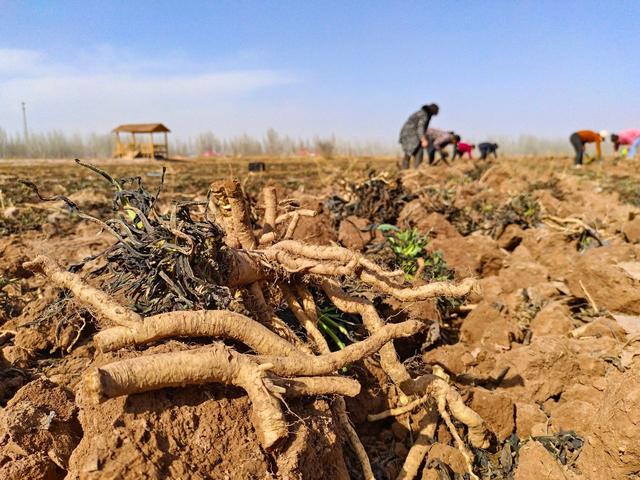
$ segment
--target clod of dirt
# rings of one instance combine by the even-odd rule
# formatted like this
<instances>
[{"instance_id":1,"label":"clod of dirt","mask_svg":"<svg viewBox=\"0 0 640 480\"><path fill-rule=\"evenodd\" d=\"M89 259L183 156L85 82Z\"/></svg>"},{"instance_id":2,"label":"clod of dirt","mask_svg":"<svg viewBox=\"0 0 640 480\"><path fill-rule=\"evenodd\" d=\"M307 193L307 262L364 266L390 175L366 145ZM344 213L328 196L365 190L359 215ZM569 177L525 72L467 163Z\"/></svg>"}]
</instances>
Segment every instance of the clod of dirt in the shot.
<instances>
[{"instance_id":1,"label":"clod of dirt","mask_svg":"<svg viewBox=\"0 0 640 480\"><path fill-rule=\"evenodd\" d=\"M515 414L516 432L521 439L525 439L531 436L539 436L548 434L547 429L548 418L536 403L520 402L516 402L515 405L516 416Z\"/></svg>"},{"instance_id":2,"label":"clod of dirt","mask_svg":"<svg viewBox=\"0 0 640 480\"><path fill-rule=\"evenodd\" d=\"M640 334L640 316L635 315L613 314L613 317L619 325L623 327L628 334L633 335Z\"/></svg>"},{"instance_id":3,"label":"clod of dirt","mask_svg":"<svg viewBox=\"0 0 640 480\"><path fill-rule=\"evenodd\" d=\"M636 369L629 369L624 373L614 372L607 377L604 395L604 401L591 418L592 432L586 436L586 444L582 451L577 463L578 468L591 480L597 480L631 478L640 474L640 372Z\"/></svg>"},{"instance_id":4,"label":"clod of dirt","mask_svg":"<svg viewBox=\"0 0 640 480\"><path fill-rule=\"evenodd\" d=\"M534 336L561 335L568 333L574 329L574 325L571 319L570 310L566 304L558 301L552 301L542 307L532 320L530 325L530 329Z\"/></svg>"},{"instance_id":5,"label":"clod of dirt","mask_svg":"<svg viewBox=\"0 0 640 480\"><path fill-rule=\"evenodd\" d=\"M301 217L295 230L292 239L319 245L330 245L338 239L335 231L332 227L330 218L324 213L312 218L306 217Z\"/></svg>"},{"instance_id":6,"label":"clod of dirt","mask_svg":"<svg viewBox=\"0 0 640 480\"><path fill-rule=\"evenodd\" d=\"M509 371L502 384L509 385L508 393L515 401L530 402L545 402L548 398L560 396L567 386L576 383L590 384L596 379L603 376L607 370L605 361L601 357L614 352L618 343L609 338L594 339L589 344L577 340L559 336L534 337L529 346L516 346L511 350L503 353L496 358L495 374L508 366Z\"/></svg>"},{"instance_id":7,"label":"clod of dirt","mask_svg":"<svg viewBox=\"0 0 640 480\"><path fill-rule=\"evenodd\" d=\"M628 242L633 243L640 243L640 215L634 215L631 219L627 220L622 226L622 231L625 238Z\"/></svg>"},{"instance_id":8,"label":"clod of dirt","mask_svg":"<svg viewBox=\"0 0 640 480\"><path fill-rule=\"evenodd\" d=\"M349 216L340 222L338 233L338 240L344 247L356 250L361 252L373 239L380 241L384 240L382 233L374 228L369 220L354 216Z\"/></svg>"},{"instance_id":9,"label":"clod of dirt","mask_svg":"<svg viewBox=\"0 0 640 480\"><path fill-rule=\"evenodd\" d=\"M430 299L413 302L405 302L392 298L388 298L384 300L383 305L388 307L391 310L388 313L397 319L402 319L406 316L407 319L413 319L422 321L426 323L440 320L441 315L438 309L438 305L436 300Z\"/></svg>"},{"instance_id":10,"label":"clod of dirt","mask_svg":"<svg viewBox=\"0 0 640 480\"><path fill-rule=\"evenodd\" d=\"M517 325L513 319L487 302L481 302L467 317L464 321L461 330L461 340L470 346L482 346L488 349L498 350L509 348L512 341L520 335L520 331Z\"/></svg>"},{"instance_id":11,"label":"clod of dirt","mask_svg":"<svg viewBox=\"0 0 640 480\"><path fill-rule=\"evenodd\" d=\"M405 205L398 217L397 224L407 228L415 228L423 235L429 235L433 237L452 238L461 237L456 228L448 221L444 215L436 212L430 212L425 208L420 200L415 199Z\"/></svg>"},{"instance_id":12,"label":"clod of dirt","mask_svg":"<svg viewBox=\"0 0 640 480\"><path fill-rule=\"evenodd\" d=\"M515 472L515 480L531 480L535 479L556 480L566 480L566 477L561 466L545 448L539 443L535 441L529 441L519 451L519 458L518 465Z\"/></svg>"},{"instance_id":13,"label":"clod of dirt","mask_svg":"<svg viewBox=\"0 0 640 480\"><path fill-rule=\"evenodd\" d=\"M624 248L617 248L612 246L588 250L578 258L572 269L567 271L566 278L567 284L573 294L577 297L586 297L585 289L591 296L599 308L604 308L611 311L629 314L640 314L640 293L639 282L631 277L621 268L615 264L626 259L634 253Z\"/></svg>"},{"instance_id":14,"label":"clod of dirt","mask_svg":"<svg viewBox=\"0 0 640 480\"><path fill-rule=\"evenodd\" d=\"M10 237L0 244L0 258L2 258L2 276L8 278L28 278L33 276L33 274L22 267L22 264L30 258L27 255L28 247L22 239L15 237Z\"/></svg>"},{"instance_id":15,"label":"clod of dirt","mask_svg":"<svg viewBox=\"0 0 640 480\"><path fill-rule=\"evenodd\" d=\"M461 342L451 345L444 345L424 353L422 358L426 364L435 365L441 365L446 371L455 375L460 375L473 365L477 364L477 360L472 353L469 352L469 348Z\"/></svg>"},{"instance_id":16,"label":"clod of dirt","mask_svg":"<svg viewBox=\"0 0 640 480\"><path fill-rule=\"evenodd\" d=\"M591 404L585 401L577 400L563 402L558 406L549 408L547 405L546 410L549 410L551 421L549 425L549 431L553 433L558 433L564 431L570 430L578 432L587 432L591 430L591 420L596 408Z\"/></svg>"},{"instance_id":17,"label":"clod of dirt","mask_svg":"<svg viewBox=\"0 0 640 480\"><path fill-rule=\"evenodd\" d=\"M500 247L510 252L514 250L522 242L524 231L519 225L511 224L506 226L504 230L498 239L498 243Z\"/></svg>"},{"instance_id":18,"label":"clod of dirt","mask_svg":"<svg viewBox=\"0 0 640 480\"><path fill-rule=\"evenodd\" d=\"M500 271L498 276L504 293L513 292L520 289L530 287L542 283L547 282L549 277L549 271L543 266L536 262L524 261L512 258Z\"/></svg>"},{"instance_id":19,"label":"clod of dirt","mask_svg":"<svg viewBox=\"0 0 640 480\"><path fill-rule=\"evenodd\" d=\"M511 436L515 428L515 406L512 400L506 394L477 387L472 390L472 399L469 406L477 412L487 423L490 429L496 436L497 440L501 443Z\"/></svg>"},{"instance_id":20,"label":"clod of dirt","mask_svg":"<svg viewBox=\"0 0 640 480\"><path fill-rule=\"evenodd\" d=\"M627 262L621 262L617 263L617 266L623 269L629 276L635 280L640 280L640 262L634 261Z\"/></svg>"},{"instance_id":21,"label":"clod of dirt","mask_svg":"<svg viewBox=\"0 0 640 480\"><path fill-rule=\"evenodd\" d=\"M436 443L429 449L428 457L429 462L441 462L447 465L455 474L464 474L466 471L464 458L458 449L441 443Z\"/></svg>"},{"instance_id":22,"label":"clod of dirt","mask_svg":"<svg viewBox=\"0 0 640 480\"><path fill-rule=\"evenodd\" d=\"M577 256L577 252L574 248L570 251L564 247L564 240L555 235L557 234L541 233L536 229L534 230L528 230L523 233L523 240L513 252L509 258L509 263L531 263L538 264L537 271L541 271L540 268L546 269L547 275L554 279L564 279L566 272L571 266L575 260L574 255Z\"/></svg>"},{"instance_id":23,"label":"clod of dirt","mask_svg":"<svg viewBox=\"0 0 640 480\"><path fill-rule=\"evenodd\" d=\"M56 480L64 478L69 457L79 441L82 434L76 415L76 408L70 392L44 379L39 379L28 384L19 390L9 402L6 408L0 412L0 478L20 480Z\"/></svg>"},{"instance_id":24,"label":"clod of dirt","mask_svg":"<svg viewBox=\"0 0 640 480\"><path fill-rule=\"evenodd\" d=\"M625 342L627 333L625 329L614 320L604 317L599 317L591 322L575 329L571 331L571 336L575 338L594 337L609 337L621 342Z\"/></svg>"},{"instance_id":25,"label":"clod of dirt","mask_svg":"<svg viewBox=\"0 0 640 480\"><path fill-rule=\"evenodd\" d=\"M0 353L0 357L14 367L17 367L22 369L27 368L32 357L28 350L18 346L7 345L1 348Z\"/></svg>"},{"instance_id":26,"label":"clod of dirt","mask_svg":"<svg viewBox=\"0 0 640 480\"><path fill-rule=\"evenodd\" d=\"M472 275L480 274L483 276L488 276L496 274L502 267L503 261L505 254L501 252L496 241L486 236L473 236L448 238L437 237L429 245L430 251L435 251L439 250L443 252L445 261L451 268L455 270L458 277L462 278Z\"/></svg>"}]
</instances>

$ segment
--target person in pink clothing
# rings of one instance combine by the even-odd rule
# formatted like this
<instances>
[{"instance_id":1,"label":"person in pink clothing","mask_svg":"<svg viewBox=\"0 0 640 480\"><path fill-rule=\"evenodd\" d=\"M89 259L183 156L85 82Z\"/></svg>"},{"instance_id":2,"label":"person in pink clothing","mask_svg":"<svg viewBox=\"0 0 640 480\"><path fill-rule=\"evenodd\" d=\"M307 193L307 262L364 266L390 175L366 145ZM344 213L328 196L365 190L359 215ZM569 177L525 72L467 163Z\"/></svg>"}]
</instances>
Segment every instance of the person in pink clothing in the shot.
<instances>
[{"instance_id":1,"label":"person in pink clothing","mask_svg":"<svg viewBox=\"0 0 640 480\"><path fill-rule=\"evenodd\" d=\"M462 159L464 155L467 152L469 159L472 159L472 153L475 148L475 144L470 144L462 142L458 142L454 150L454 154L453 155L452 160L455 160L456 156L460 156Z\"/></svg>"},{"instance_id":2,"label":"person in pink clothing","mask_svg":"<svg viewBox=\"0 0 640 480\"><path fill-rule=\"evenodd\" d=\"M628 159L633 159L640 146L640 130L632 129L628 129L615 134L611 134L611 140L614 145L614 150L616 153L621 145L629 145L630 147L627 156Z\"/></svg>"}]
</instances>

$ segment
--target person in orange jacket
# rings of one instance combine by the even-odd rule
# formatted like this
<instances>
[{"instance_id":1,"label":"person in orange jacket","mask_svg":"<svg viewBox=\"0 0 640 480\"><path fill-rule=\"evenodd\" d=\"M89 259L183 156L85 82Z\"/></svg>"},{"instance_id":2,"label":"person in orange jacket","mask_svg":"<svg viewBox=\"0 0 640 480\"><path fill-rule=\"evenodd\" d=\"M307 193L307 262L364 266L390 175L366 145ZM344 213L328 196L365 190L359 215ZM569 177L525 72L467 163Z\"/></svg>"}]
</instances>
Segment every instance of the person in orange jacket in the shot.
<instances>
[{"instance_id":1,"label":"person in orange jacket","mask_svg":"<svg viewBox=\"0 0 640 480\"><path fill-rule=\"evenodd\" d=\"M595 143L596 153L596 159L602 159L601 146L601 142L603 142L608 134L606 131L597 132L589 130L581 130L572 134L569 139L576 152L575 162L575 166L579 168L582 164L586 143Z\"/></svg>"}]
</instances>

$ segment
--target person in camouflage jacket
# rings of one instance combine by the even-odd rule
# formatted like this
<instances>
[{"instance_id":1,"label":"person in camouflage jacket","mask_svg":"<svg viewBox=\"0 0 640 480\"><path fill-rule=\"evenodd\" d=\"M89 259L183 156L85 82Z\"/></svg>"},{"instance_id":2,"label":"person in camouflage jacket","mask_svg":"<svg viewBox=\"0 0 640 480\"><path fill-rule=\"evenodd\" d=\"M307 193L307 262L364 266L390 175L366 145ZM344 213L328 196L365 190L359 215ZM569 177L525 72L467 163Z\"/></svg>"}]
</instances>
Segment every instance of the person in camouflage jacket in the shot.
<instances>
[{"instance_id":1,"label":"person in camouflage jacket","mask_svg":"<svg viewBox=\"0 0 640 480\"><path fill-rule=\"evenodd\" d=\"M410 158L414 156L414 168L418 168L423 158L424 150L428 145L428 140L426 134L427 129L431 120L432 116L437 115L439 111L438 105L434 104L425 105L418 111L412 114L406 121L401 129L399 141L405 154L402 163L402 168L405 169L409 168Z\"/></svg>"}]
</instances>

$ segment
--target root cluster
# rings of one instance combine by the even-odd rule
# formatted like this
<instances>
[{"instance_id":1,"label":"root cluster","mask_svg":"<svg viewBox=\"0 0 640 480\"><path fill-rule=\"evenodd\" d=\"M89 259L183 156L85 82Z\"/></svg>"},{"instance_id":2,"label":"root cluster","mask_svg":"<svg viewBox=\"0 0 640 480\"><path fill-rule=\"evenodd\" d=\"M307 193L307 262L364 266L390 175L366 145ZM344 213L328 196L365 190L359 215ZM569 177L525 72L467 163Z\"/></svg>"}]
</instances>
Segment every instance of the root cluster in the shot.
<instances>
[{"instance_id":1,"label":"root cluster","mask_svg":"<svg viewBox=\"0 0 640 480\"><path fill-rule=\"evenodd\" d=\"M482 419L465 405L457 391L442 378L432 375L413 378L399 359L392 340L417 334L426 324L412 319L398 324L385 323L372 302L349 292L342 285L345 277L378 294L392 296L402 301L413 301L444 296L464 296L476 287L475 281L467 279L458 284L433 283L418 287L406 286L402 271L386 271L361 254L338 246L315 246L293 240L301 216L314 216L315 212L300 209L284 211L272 187L263 191L264 213L261 225L252 224L248 204L238 181L214 182L204 215L224 232L223 242L200 242L210 248L206 255L207 261L216 260L215 278L208 279L243 301L244 313L223 309L193 309L143 315L114 301L111 295L89 285L76 274L64 270L51 258L40 256L24 266L45 275L52 283L73 293L75 300L91 311L103 327L94 337L94 343L102 353L135 346L140 347L166 339L205 337L213 340L205 346L169 353L140 355L94 368L85 377L85 391L98 401L113 397L171 387L217 382L243 388L251 402L253 423L261 445L266 449L275 449L289 435L283 405L287 397L325 395L334 395L333 409L345 436L360 460L366 479L374 478L366 452L349 420L344 396L353 397L361 391L358 379L337 374L342 368L378 353L381 367L405 404L370 419L375 420L410 408L428 408L423 428L402 469L401 478L412 478L418 473L440 418L447 425L467 462L470 475L474 478L471 455L452 422L452 417L467 427L467 439L474 447L487 448L487 433ZM316 295L322 295L340 311L360 316L368 337L333 353L319 328ZM197 263L198 258L179 222L175 222L173 243L188 259L187 264ZM292 325L279 318L271 306L273 297L287 303L299 325ZM130 224L144 229L143 211L132 200L128 203ZM244 345L246 349L237 350L224 343L230 340ZM127 243L127 238L117 234L117 243Z\"/></svg>"}]
</instances>

